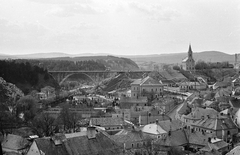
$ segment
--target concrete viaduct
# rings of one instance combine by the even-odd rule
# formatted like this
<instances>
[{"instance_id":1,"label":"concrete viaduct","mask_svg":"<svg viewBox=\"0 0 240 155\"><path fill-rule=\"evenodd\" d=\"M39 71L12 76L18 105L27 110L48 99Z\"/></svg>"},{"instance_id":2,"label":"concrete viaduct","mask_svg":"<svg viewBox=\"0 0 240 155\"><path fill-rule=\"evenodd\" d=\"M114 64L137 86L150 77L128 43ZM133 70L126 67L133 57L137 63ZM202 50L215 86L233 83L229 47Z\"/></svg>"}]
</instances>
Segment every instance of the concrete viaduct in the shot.
<instances>
[{"instance_id":1,"label":"concrete viaduct","mask_svg":"<svg viewBox=\"0 0 240 155\"><path fill-rule=\"evenodd\" d=\"M153 71L147 70L143 70L145 71L139 70L130 71L116 70L107 70L105 71L48 71L51 76L52 74L52 76L59 84L60 85L69 77L75 74L81 74L86 76L95 83L95 84L104 79L108 77L114 76L115 75L124 73L129 74L142 74L146 73L147 74Z\"/></svg>"}]
</instances>

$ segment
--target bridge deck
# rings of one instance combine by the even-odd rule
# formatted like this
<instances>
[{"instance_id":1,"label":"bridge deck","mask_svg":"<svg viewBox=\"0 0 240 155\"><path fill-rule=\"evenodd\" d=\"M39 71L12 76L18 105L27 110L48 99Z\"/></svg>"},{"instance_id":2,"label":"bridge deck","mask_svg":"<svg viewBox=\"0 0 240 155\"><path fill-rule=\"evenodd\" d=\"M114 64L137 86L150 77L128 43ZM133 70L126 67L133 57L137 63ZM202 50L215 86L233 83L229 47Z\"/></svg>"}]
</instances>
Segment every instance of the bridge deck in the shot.
<instances>
[{"instance_id":1,"label":"bridge deck","mask_svg":"<svg viewBox=\"0 0 240 155\"><path fill-rule=\"evenodd\" d=\"M50 73L142 73L151 72L153 71L147 70L132 70L128 71L120 70L112 70L108 71L47 71Z\"/></svg>"}]
</instances>

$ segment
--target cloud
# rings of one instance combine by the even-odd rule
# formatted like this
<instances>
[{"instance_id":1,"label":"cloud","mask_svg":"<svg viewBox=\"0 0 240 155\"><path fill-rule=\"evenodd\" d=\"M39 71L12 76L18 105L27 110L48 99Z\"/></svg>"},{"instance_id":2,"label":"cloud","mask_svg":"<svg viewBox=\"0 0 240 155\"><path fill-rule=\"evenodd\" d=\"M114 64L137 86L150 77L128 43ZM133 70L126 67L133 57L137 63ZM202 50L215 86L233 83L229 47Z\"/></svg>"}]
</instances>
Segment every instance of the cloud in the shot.
<instances>
[{"instance_id":1,"label":"cloud","mask_svg":"<svg viewBox=\"0 0 240 155\"><path fill-rule=\"evenodd\" d=\"M99 8L91 6L88 4L82 4L78 3L76 4L72 4L59 6L52 9L46 12L47 14L61 17L66 17L73 16L77 14L87 14L91 15L104 13L105 11Z\"/></svg>"},{"instance_id":2,"label":"cloud","mask_svg":"<svg viewBox=\"0 0 240 155\"><path fill-rule=\"evenodd\" d=\"M3 19L0 19L0 35L1 37L0 42L1 48L7 47L8 48L17 48L21 47L28 48L28 47L42 44L44 42L44 38L48 32L50 30L37 22L35 23L23 23L11 22L7 20Z\"/></svg>"},{"instance_id":3,"label":"cloud","mask_svg":"<svg viewBox=\"0 0 240 155\"><path fill-rule=\"evenodd\" d=\"M99 27L100 26L95 24L82 22L83 23L80 23L71 27L72 30L83 30L90 29L94 29Z\"/></svg>"},{"instance_id":4,"label":"cloud","mask_svg":"<svg viewBox=\"0 0 240 155\"><path fill-rule=\"evenodd\" d=\"M30 0L28 1L34 2L48 4L71 4L80 3L85 4L93 2L90 0Z\"/></svg>"},{"instance_id":5,"label":"cloud","mask_svg":"<svg viewBox=\"0 0 240 155\"><path fill-rule=\"evenodd\" d=\"M148 16L152 19L166 21L170 21L175 17L179 16L179 14L176 10L166 7L161 6L163 5L152 5L140 3L135 2L131 2L130 4L129 2L129 7Z\"/></svg>"}]
</instances>

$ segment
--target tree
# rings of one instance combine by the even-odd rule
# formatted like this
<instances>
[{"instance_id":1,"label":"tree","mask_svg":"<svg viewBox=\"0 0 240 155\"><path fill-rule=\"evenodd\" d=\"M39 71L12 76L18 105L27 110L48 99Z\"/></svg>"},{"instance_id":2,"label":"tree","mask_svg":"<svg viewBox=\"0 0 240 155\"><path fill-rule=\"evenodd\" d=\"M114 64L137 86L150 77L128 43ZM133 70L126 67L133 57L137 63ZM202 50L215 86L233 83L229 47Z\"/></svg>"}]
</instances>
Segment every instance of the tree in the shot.
<instances>
[{"instance_id":1,"label":"tree","mask_svg":"<svg viewBox=\"0 0 240 155\"><path fill-rule=\"evenodd\" d=\"M17 107L16 114L18 116L21 114L23 114L23 118L26 122L30 121L34 118L37 111L36 105L37 107L37 102L32 96L28 95L26 96L25 96L19 99L17 103Z\"/></svg>"},{"instance_id":2,"label":"tree","mask_svg":"<svg viewBox=\"0 0 240 155\"><path fill-rule=\"evenodd\" d=\"M67 104L65 104L62 108L61 113L60 111L60 115L59 117L62 122L64 126L64 129L73 129L75 131L77 123L77 121L81 118L75 113L70 111L70 106Z\"/></svg>"},{"instance_id":3,"label":"tree","mask_svg":"<svg viewBox=\"0 0 240 155\"><path fill-rule=\"evenodd\" d=\"M56 120L52 117L51 118L50 114L42 112L43 113L41 113L35 117L33 122L32 124L32 128L37 131L39 136L49 136L53 135L56 131L58 127L56 124Z\"/></svg>"},{"instance_id":4,"label":"tree","mask_svg":"<svg viewBox=\"0 0 240 155\"><path fill-rule=\"evenodd\" d=\"M175 70L180 70L180 67L176 65L174 65L173 68Z\"/></svg>"},{"instance_id":5,"label":"tree","mask_svg":"<svg viewBox=\"0 0 240 155\"><path fill-rule=\"evenodd\" d=\"M195 69L198 70L210 69L209 65L205 62L200 60L200 61L197 62L195 66Z\"/></svg>"}]
</instances>

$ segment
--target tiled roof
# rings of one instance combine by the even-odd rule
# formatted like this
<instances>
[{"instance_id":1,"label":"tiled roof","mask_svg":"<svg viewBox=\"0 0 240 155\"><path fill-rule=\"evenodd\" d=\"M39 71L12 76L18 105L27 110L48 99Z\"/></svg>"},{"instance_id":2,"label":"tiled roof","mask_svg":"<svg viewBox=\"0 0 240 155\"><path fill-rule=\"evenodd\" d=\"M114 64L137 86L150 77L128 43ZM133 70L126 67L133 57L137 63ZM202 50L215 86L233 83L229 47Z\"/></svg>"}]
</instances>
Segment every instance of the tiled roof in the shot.
<instances>
[{"instance_id":1,"label":"tiled roof","mask_svg":"<svg viewBox=\"0 0 240 155\"><path fill-rule=\"evenodd\" d=\"M175 130L177 131L172 131L170 135L166 135L168 136L164 139L157 139L155 143L159 145L168 146L182 146L188 144L188 142L187 137L184 130Z\"/></svg>"},{"instance_id":2,"label":"tiled roof","mask_svg":"<svg viewBox=\"0 0 240 155\"><path fill-rule=\"evenodd\" d=\"M187 102L184 102L182 106L178 112L178 114L183 115L184 114L188 114L191 110L191 109L188 104Z\"/></svg>"},{"instance_id":3,"label":"tiled roof","mask_svg":"<svg viewBox=\"0 0 240 155\"><path fill-rule=\"evenodd\" d=\"M233 107L236 108L240 108L240 100L236 98L231 98L230 101L232 102L230 102Z\"/></svg>"},{"instance_id":4,"label":"tiled roof","mask_svg":"<svg viewBox=\"0 0 240 155\"><path fill-rule=\"evenodd\" d=\"M209 108L203 109L205 108L196 107L191 113L186 116L185 117L185 118L192 119L200 119L204 116L205 117L209 116L211 118L216 118L218 114L218 113L215 109Z\"/></svg>"},{"instance_id":5,"label":"tiled roof","mask_svg":"<svg viewBox=\"0 0 240 155\"><path fill-rule=\"evenodd\" d=\"M139 79L135 80L132 84L131 82L132 85L136 85L141 83L142 79Z\"/></svg>"},{"instance_id":6,"label":"tiled roof","mask_svg":"<svg viewBox=\"0 0 240 155\"><path fill-rule=\"evenodd\" d=\"M206 146L201 149L201 151L208 152L212 151L213 149L218 151L218 150L228 147L229 144L222 140L212 143L210 143L208 142Z\"/></svg>"},{"instance_id":7,"label":"tiled roof","mask_svg":"<svg viewBox=\"0 0 240 155\"><path fill-rule=\"evenodd\" d=\"M240 146L237 146L234 148L228 153L225 155L239 155L240 153Z\"/></svg>"},{"instance_id":8,"label":"tiled roof","mask_svg":"<svg viewBox=\"0 0 240 155\"><path fill-rule=\"evenodd\" d=\"M112 154L117 155L122 154L122 149L112 140L104 134L101 132L100 132L96 134L96 138L90 139L89 140L87 136L82 136L78 137L70 138L64 143L69 155L114 155Z\"/></svg>"},{"instance_id":9,"label":"tiled roof","mask_svg":"<svg viewBox=\"0 0 240 155\"><path fill-rule=\"evenodd\" d=\"M192 132L184 130L186 131L186 132L189 144L200 145L200 146L204 146L206 145L208 141L208 136L206 135L201 134L203 133L197 132Z\"/></svg>"},{"instance_id":10,"label":"tiled roof","mask_svg":"<svg viewBox=\"0 0 240 155\"><path fill-rule=\"evenodd\" d=\"M117 118L109 117L104 117L102 118L91 118L91 120L90 120L92 125L96 125L99 126L97 125L104 126L110 126L121 125L123 124L123 120L121 118L115 117Z\"/></svg>"},{"instance_id":11,"label":"tiled roof","mask_svg":"<svg viewBox=\"0 0 240 155\"><path fill-rule=\"evenodd\" d=\"M139 131L132 131L134 130L129 131L124 129L122 131L114 135L109 136L114 140L114 141L122 143L131 142L138 142L143 140L144 138L144 136L141 130Z\"/></svg>"},{"instance_id":12,"label":"tiled roof","mask_svg":"<svg viewBox=\"0 0 240 155\"><path fill-rule=\"evenodd\" d=\"M203 106L209 107L213 102L213 101L206 100L203 104Z\"/></svg>"},{"instance_id":13,"label":"tiled roof","mask_svg":"<svg viewBox=\"0 0 240 155\"><path fill-rule=\"evenodd\" d=\"M6 148L6 149L19 150L26 148L29 144L30 143L29 141L25 139L20 136L11 134L8 134L6 138L4 139L2 143L2 147L3 149Z\"/></svg>"},{"instance_id":14,"label":"tiled roof","mask_svg":"<svg viewBox=\"0 0 240 155\"><path fill-rule=\"evenodd\" d=\"M208 129L215 130L229 129L236 128L235 124L233 123L231 119L227 117L228 118L218 118L202 119L197 121L191 124L194 126L196 126Z\"/></svg>"},{"instance_id":15,"label":"tiled roof","mask_svg":"<svg viewBox=\"0 0 240 155\"><path fill-rule=\"evenodd\" d=\"M147 76L146 78L142 79L138 79L133 82L132 85L161 85L161 83L160 82L156 80L151 77Z\"/></svg>"},{"instance_id":16,"label":"tiled roof","mask_svg":"<svg viewBox=\"0 0 240 155\"><path fill-rule=\"evenodd\" d=\"M151 124L146 125L142 128L142 132L155 135L163 134L167 133L161 126L155 123L153 123Z\"/></svg>"},{"instance_id":17,"label":"tiled roof","mask_svg":"<svg viewBox=\"0 0 240 155\"><path fill-rule=\"evenodd\" d=\"M39 138L35 140L36 143L38 147L38 149L46 155L66 155L68 154L66 149L64 145L63 144L59 145L55 145L53 141L52 141L50 137L46 138Z\"/></svg>"},{"instance_id":18,"label":"tiled roof","mask_svg":"<svg viewBox=\"0 0 240 155\"><path fill-rule=\"evenodd\" d=\"M159 123L158 123L164 130L168 132L168 131L172 130L170 131L175 131L181 128L182 126L182 122L179 120L175 120L169 121L171 120L166 120L164 121L159 121Z\"/></svg>"},{"instance_id":19,"label":"tiled roof","mask_svg":"<svg viewBox=\"0 0 240 155\"><path fill-rule=\"evenodd\" d=\"M188 60L188 56L182 60L182 62L186 62Z\"/></svg>"}]
</instances>

